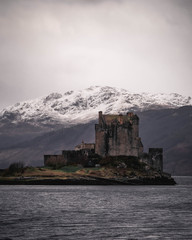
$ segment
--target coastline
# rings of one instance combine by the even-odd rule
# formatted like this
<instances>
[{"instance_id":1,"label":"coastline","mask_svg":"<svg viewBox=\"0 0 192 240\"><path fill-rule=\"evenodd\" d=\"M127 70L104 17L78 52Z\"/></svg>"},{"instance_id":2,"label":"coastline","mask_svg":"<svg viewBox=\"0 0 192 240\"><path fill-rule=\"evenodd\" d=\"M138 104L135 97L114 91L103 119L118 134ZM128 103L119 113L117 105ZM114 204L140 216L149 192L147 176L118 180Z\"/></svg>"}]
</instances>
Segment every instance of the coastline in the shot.
<instances>
[{"instance_id":1,"label":"coastline","mask_svg":"<svg viewBox=\"0 0 192 240\"><path fill-rule=\"evenodd\" d=\"M176 183L174 179L173 178L169 178L162 176L163 177L159 177L149 178L151 177L145 178L140 178L142 177L136 178L131 178L133 179L127 178L110 178L92 177L88 176L90 177L72 178L63 179L61 178L36 178L24 178L4 179L0 178L0 185L175 185Z\"/></svg>"}]
</instances>

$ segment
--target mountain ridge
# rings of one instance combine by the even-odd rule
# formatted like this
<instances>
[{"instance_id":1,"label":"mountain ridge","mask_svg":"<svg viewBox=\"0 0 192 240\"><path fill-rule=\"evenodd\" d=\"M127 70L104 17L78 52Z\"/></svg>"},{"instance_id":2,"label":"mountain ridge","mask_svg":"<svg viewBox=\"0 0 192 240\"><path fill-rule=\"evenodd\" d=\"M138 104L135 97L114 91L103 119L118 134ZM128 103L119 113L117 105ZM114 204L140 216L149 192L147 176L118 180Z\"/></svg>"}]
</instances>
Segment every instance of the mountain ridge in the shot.
<instances>
[{"instance_id":1,"label":"mountain ridge","mask_svg":"<svg viewBox=\"0 0 192 240\"><path fill-rule=\"evenodd\" d=\"M46 96L18 103L12 106L7 107L0 112L0 127L9 123L16 125L19 123L23 123L35 126L36 127L55 128L56 124L59 127L64 124L66 126L70 126L82 123L86 123L97 118L98 111L103 111L104 114L116 113L115 114L125 113L129 111L143 111L153 109L153 110L158 109L177 108L192 104L191 97L185 97L179 94L174 93L168 94L158 93L160 94L142 93L132 93L124 89L109 87L92 86L83 90L75 91L68 91L63 94L57 93L52 93Z\"/></svg>"}]
</instances>

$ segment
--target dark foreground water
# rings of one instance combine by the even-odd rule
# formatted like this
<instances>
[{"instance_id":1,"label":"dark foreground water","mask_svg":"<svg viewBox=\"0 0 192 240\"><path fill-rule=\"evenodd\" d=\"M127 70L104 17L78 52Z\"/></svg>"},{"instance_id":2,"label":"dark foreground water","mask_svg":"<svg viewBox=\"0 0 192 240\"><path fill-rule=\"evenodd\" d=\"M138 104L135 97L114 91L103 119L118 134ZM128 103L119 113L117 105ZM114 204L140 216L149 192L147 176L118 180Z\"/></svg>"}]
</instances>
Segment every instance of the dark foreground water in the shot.
<instances>
[{"instance_id":1,"label":"dark foreground water","mask_svg":"<svg viewBox=\"0 0 192 240\"><path fill-rule=\"evenodd\" d=\"M180 185L172 186L0 186L0 239L16 239L20 240L33 239L128 239L192 239L192 177L180 177L175 179Z\"/></svg>"}]
</instances>

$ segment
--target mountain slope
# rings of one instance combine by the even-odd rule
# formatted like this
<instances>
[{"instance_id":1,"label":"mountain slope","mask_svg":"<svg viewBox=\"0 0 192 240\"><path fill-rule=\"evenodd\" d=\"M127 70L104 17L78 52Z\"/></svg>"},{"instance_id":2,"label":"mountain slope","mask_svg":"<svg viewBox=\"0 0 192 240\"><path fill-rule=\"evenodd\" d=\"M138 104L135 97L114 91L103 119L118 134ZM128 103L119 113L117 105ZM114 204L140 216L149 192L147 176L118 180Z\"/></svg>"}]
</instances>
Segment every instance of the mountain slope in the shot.
<instances>
[{"instance_id":1,"label":"mountain slope","mask_svg":"<svg viewBox=\"0 0 192 240\"><path fill-rule=\"evenodd\" d=\"M164 170L173 174L178 175L192 175L192 109L191 105L186 107L182 107L178 109L164 109L156 111L151 111L141 112L138 114L140 118L140 135L144 144L146 150L150 147L163 147L164 151Z\"/></svg>"},{"instance_id":2,"label":"mountain slope","mask_svg":"<svg viewBox=\"0 0 192 240\"><path fill-rule=\"evenodd\" d=\"M74 146L80 143L84 140L91 142L95 142L94 137L94 122L89 122L91 123L78 125L68 128L64 128L49 132L41 135L30 140L16 143L10 144L6 147L0 149L0 168L4 168L10 165L11 162L21 161L30 166L31 165L35 166L43 165L43 154L61 154L62 149L74 149Z\"/></svg>"},{"instance_id":3,"label":"mountain slope","mask_svg":"<svg viewBox=\"0 0 192 240\"><path fill-rule=\"evenodd\" d=\"M102 111L106 114L113 113L124 113L130 111L142 111L150 109L175 108L191 104L191 97L184 97L178 94L154 94L144 93L138 94L132 93L124 89L120 89L109 87L101 87L95 86L79 91L71 91L63 94L53 93L48 96L29 101L18 103L3 110L0 114L0 128L9 125L27 124L34 127L40 128L44 131L51 129L59 128L63 126L70 126L83 123L86 123L97 118L98 111Z\"/></svg>"}]
</instances>

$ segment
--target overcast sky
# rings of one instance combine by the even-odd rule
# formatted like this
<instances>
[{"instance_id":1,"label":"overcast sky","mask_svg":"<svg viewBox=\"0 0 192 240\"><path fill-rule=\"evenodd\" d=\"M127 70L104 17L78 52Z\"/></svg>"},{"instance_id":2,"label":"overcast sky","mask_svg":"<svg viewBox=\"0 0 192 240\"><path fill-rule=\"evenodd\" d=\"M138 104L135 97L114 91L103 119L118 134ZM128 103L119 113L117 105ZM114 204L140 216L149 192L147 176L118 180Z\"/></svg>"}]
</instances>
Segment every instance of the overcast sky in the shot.
<instances>
[{"instance_id":1,"label":"overcast sky","mask_svg":"<svg viewBox=\"0 0 192 240\"><path fill-rule=\"evenodd\" d=\"M94 85L109 86L123 88L135 92L175 92L185 95L192 95L192 0L0 0L0 109L20 101L39 97L54 92L64 92L70 90L82 89Z\"/></svg>"}]
</instances>

